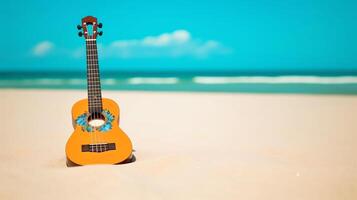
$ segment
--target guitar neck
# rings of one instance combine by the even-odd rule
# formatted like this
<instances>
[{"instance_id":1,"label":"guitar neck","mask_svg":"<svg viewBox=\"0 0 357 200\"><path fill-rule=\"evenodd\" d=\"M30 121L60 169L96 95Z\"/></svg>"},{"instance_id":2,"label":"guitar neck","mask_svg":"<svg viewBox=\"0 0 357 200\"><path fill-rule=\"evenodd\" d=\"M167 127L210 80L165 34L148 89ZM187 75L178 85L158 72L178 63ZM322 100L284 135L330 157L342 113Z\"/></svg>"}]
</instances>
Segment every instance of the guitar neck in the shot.
<instances>
[{"instance_id":1,"label":"guitar neck","mask_svg":"<svg viewBox=\"0 0 357 200\"><path fill-rule=\"evenodd\" d=\"M102 105L101 88L99 70L98 58L97 47L96 39L86 39L86 44L87 66L87 79L88 101L88 108L90 113L101 112L102 112Z\"/></svg>"}]
</instances>

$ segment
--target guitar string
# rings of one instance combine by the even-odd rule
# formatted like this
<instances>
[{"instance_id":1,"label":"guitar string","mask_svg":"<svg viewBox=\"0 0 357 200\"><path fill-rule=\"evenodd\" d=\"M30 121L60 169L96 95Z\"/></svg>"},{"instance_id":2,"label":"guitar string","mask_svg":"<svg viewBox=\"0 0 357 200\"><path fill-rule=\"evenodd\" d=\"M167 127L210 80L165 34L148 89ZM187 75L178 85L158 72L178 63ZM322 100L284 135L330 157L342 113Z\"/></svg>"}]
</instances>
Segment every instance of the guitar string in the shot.
<instances>
[{"instance_id":1,"label":"guitar string","mask_svg":"<svg viewBox=\"0 0 357 200\"><path fill-rule=\"evenodd\" d=\"M91 41L91 36L89 36L90 40L88 40L89 57L89 61L90 65L89 70L90 77L89 82L90 93L88 101L89 101L90 107L90 119L92 120L97 118L97 112L95 104L95 97L96 93L95 89L94 84L93 84L95 80L94 81L95 76L93 68L94 66L93 57L93 53ZM94 142L92 148L93 150L95 146L96 152L98 152L98 146L97 135L94 129L92 133L91 132L93 139L94 137Z\"/></svg>"},{"instance_id":2,"label":"guitar string","mask_svg":"<svg viewBox=\"0 0 357 200\"><path fill-rule=\"evenodd\" d=\"M95 61L94 50L92 42L94 40L91 40L89 41L91 58L91 63L92 85L91 85L93 93L92 96L92 102L91 102L94 109L94 120L96 120L97 119L99 114L98 115L97 98L97 89L95 84L97 80L95 79L97 78L95 72L96 65L95 67ZM99 140L97 133L99 131L95 130L94 129L93 135L94 133L96 153L97 151L98 153L98 138ZM92 38L90 39L93 39L93 35L91 36Z\"/></svg>"},{"instance_id":3,"label":"guitar string","mask_svg":"<svg viewBox=\"0 0 357 200\"><path fill-rule=\"evenodd\" d=\"M101 111L101 105L100 84L99 69L98 56L97 51L96 40L92 40L92 44L91 45L93 52L93 62L94 70L93 70L95 77L94 89L96 98L95 99L95 108L97 116L97 117L101 119L102 116ZM100 152L102 152L102 142L101 135L100 131L97 131L97 135L99 146Z\"/></svg>"},{"instance_id":4,"label":"guitar string","mask_svg":"<svg viewBox=\"0 0 357 200\"><path fill-rule=\"evenodd\" d=\"M101 113L100 116L102 118L102 103L101 86L100 77L99 66L98 51L97 47L96 40L93 41L94 45L95 53L94 53L96 60L95 59L96 65L96 69L98 80L97 85L98 83L98 87L99 103L99 113ZM105 146L104 141L102 139L103 133L99 132L100 146L101 152L103 152L103 144L105 148ZM105 120L106 119L101 119L104 120L104 124L102 126L105 124Z\"/></svg>"},{"instance_id":5,"label":"guitar string","mask_svg":"<svg viewBox=\"0 0 357 200\"><path fill-rule=\"evenodd\" d=\"M91 66L90 51L89 40L86 40L87 60L87 79L88 97L88 101L89 117L87 118L90 118L92 114L91 104L91 100L90 99L92 94L91 90L90 81L91 77L90 64ZM93 134L89 133L90 135L91 145L89 147L91 152L92 150L93 152L93 147L94 143L95 143ZM88 131L87 129L86 131Z\"/></svg>"}]
</instances>

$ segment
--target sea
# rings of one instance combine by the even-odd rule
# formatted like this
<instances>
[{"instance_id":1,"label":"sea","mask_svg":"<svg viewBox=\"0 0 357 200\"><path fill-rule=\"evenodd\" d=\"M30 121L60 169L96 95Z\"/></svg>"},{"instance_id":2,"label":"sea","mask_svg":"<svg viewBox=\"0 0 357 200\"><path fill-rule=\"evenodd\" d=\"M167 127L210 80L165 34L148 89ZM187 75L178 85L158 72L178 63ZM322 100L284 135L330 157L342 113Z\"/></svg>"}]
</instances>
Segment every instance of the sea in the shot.
<instances>
[{"instance_id":1,"label":"sea","mask_svg":"<svg viewBox=\"0 0 357 200\"><path fill-rule=\"evenodd\" d=\"M237 72L227 73L204 73L200 72L180 73L176 73L170 72L166 73L154 72L156 73L114 72L107 72L100 75L102 88L104 90L150 91L197 92L212 92L235 93L281 93L304 94L330 94L357 95L357 74L350 73L346 74L331 73L327 74L320 73L306 74L267 73L263 74L255 73L241 73ZM0 88L42 89L86 89L87 85L86 72L0 72Z\"/></svg>"}]
</instances>

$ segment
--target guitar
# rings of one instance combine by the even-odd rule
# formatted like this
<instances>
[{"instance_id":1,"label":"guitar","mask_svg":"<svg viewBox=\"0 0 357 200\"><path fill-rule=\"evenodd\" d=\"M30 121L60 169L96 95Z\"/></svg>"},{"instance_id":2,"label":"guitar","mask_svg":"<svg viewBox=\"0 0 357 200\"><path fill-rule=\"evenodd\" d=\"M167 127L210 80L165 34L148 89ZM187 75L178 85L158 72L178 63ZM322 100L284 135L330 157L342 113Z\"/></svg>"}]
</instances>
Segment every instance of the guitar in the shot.
<instances>
[{"instance_id":1,"label":"guitar","mask_svg":"<svg viewBox=\"0 0 357 200\"><path fill-rule=\"evenodd\" d=\"M88 16L82 19L82 25L76 26L79 30L83 29L83 32L79 32L80 37L84 36L86 43L87 67L87 82L88 98L80 100L73 105L72 110L72 119L74 131L68 140L66 146L67 166L97 164L116 164L126 162L133 158L132 151L132 144L128 136L120 129L119 124L120 110L117 103L110 99L102 98L99 71L97 48L96 40L98 35L102 36L102 31L98 32L97 29L102 27L101 23L98 24L96 17ZM90 26L92 26L90 31Z\"/></svg>"}]
</instances>

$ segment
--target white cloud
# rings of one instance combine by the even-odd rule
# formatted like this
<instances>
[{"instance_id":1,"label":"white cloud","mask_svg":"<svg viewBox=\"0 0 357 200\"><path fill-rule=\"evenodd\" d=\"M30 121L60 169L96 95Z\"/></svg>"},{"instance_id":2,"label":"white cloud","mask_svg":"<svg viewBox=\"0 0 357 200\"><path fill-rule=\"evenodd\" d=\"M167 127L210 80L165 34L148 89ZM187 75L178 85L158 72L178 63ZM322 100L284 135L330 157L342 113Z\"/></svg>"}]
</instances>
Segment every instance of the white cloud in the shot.
<instances>
[{"instance_id":1,"label":"white cloud","mask_svg":"<svg viewBox=\"0 0 357 200\"><path fill-rule=\"evenodd\" d=\"M48 41L43 41L35 45L33 49L32 50L32 54L35 56L43 56L47 54L54 48L54 44L52 42Z\"/></svg>"},{"instance_id":2,"label":"white cloud","mask_svg":"<svg viewBox=\"0 0 357 200\"><path fill-rule=\"evenodd\" d=\"M171 33L164 33L158 36L150 36L146 37L142 40L142 44L145 46L164 46L175 45L184 43L188 42L191 38L191 36L189 32L185 30L177 30Z\"/></svg>"},{"instance_id":3,"label":"white cloud","mask_svg":"<svg viewBox=\"0 0 357 200\"><path fill-rule=\"evenodd\" d=\"M190 56L202 58L206 57L213 54L222 54L229 53L230 50L217 41L212 40L204 41L198 39L192 38L191 34L186 30L177 30L170 33L165 33L155 36L148 36L141 39L125 40L118 40L113 42L107 46L98 46L100 51L102 51L103 55L109 57L131 58L144 57L173 57Z\"/></svg>"}]
</instances>

